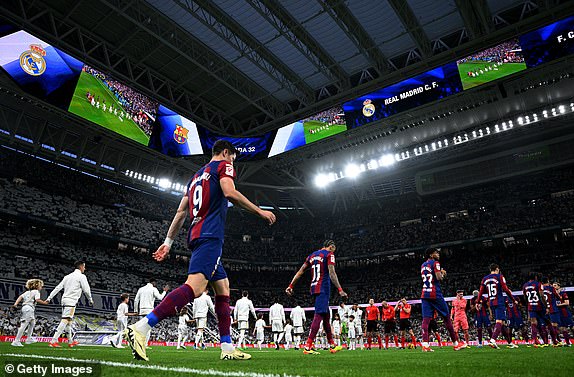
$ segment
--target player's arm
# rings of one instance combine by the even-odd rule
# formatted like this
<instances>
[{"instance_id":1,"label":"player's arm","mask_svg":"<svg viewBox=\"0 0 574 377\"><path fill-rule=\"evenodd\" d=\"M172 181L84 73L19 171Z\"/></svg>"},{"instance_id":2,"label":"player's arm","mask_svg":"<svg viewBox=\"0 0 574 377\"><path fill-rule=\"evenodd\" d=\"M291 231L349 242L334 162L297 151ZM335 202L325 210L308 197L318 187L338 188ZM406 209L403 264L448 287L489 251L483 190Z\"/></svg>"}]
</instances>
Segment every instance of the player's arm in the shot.
<instances>
[{"instance_id":1,"label":"player's arm","mask_svg":"<svg viewBox=\"0 0 574 377\"><path fill-rule=\"evenodd\" d=\"M46 301L49 302L64 288L65 277L51 292L47 298Z\"/></svg>"},{"instance_id":2,"label":"player's arm","mask_svg":"<svg viewBox=\"0 0 574 377\"><path fill-rule=\"evenodd\" d=\"M540 297L540 301L542 304L544 309L548 308L547 307L547 305L543 289L541 286L538 292Z\"/></svg>"},{"instance_id":3,"label":"player's arm","mask_svg":"<svg viewBox=\"0 0 574 377\"><path fill-rule=\"evenodd\" d=\"M342 288L340 283L339 282L338 277L336 273L334 264L330 264L328 265L329 275L331 280L337 289L341 297L347 297L347 295Z\"/></svg>"},{"instance_id":4,"label":"player's arm","mask_svg":"<svg viewBox=\"0 0 574 377\"><path fill-rule=\"evenodd\" d=\"M160 294L158 289L154 287L153 293L156 300L160 300L161 301L165 297L167 290L167 286L166 286L161 294Z\"/></svg>"},{"instance_id":5,"label":"player's arm","mask_svg":"<svg viewBox=\"0 0 574 377\"><path fill-rule=\"evenodd\" d=\"M560 303L556 305L558 306L564 306L568 307L570 305L569 303L569 299L567 298L568 296L566 296L566 297L564 300L562 296L560 299Z\"/></svg>"},{"instance_id":6,"label":"player's arm","mask_svg":"<svg viewBox=\"0 0 574 377\"><path fill-rule=\"evenodd\" d=\"M552 290L553 294L558 301L560 301L562 299L560 295L558 293L555 288L552 288Z\"/></svg>"},{"instance_id":7,"label":"player's arm","mask_svg":"<svg viewBox=\"0 0 574 377\"><path fill-rule=\"evenodd\" d=\"M512 292L507 285L506 282L505 278L502 276L501 281L501 283L503 291L507 293L508 298L514 302L514 304L518 304L518 302L514 296L513 296Z\"/></svg>"},{"instance_id":8,"label":"player's arm","mask_svg":"<svg viewBox=\"0 0 574 377\"><path fill-rule=\"evenodd\" d=\"M211 297L208 297L207 304L208 302L208 309L212 314L213 316L217 317L216 314L214 305L212 299L211 301Z\"/></svg>"},{"instance_id":9,"label":"player's arm","mask_svg":"<svg viewBox=\"0 0 574 377\"><path fill-rule=\"evenodd\" d=\"M13 307L17 307L19 304L23 299L23 294L18 297L13 305Z\"/></svg>"},{"instance_id":10,"label":"player's arm","mask_svg":"<svg viewBox=\"0 0 574 377\"><path fill-rule=\"evenodd\" d=\"M139 306L141 295L141 290L138 290L135 297L134 302L134 310L139 313Z\"/></svg>"},{"instance_id":11,"label":"player's arm","mask_svg":"<svg viewBox=\"0 0 574 377\"><path fill-rule=\"evenodd\" d=\"M257 319L257 317L254 306L251 300L249 303L249 308L254 318Z\"/></svg>"},{"instance_id":12,"label":"player's arm","mask_svg":"<svg viewBox=\"0 0 574 377\"><path fill-rule=\"evenodd\" d=\"M490 302L488 301L486 301L486 305L489 313L489 317L492 318L493 318L493 315L492 310L490 304Z\"/></svg>"},{"instance_id":13,"label":"player's arm","mask_svg":"<svg viewBox=\"0 0 574 377\"><path fill-rule=\"evenodd\" d=\"M88 298L91 305L92 305L93 307L94 303L91 293L91 290L86 277L85 275L81 275L81 277L80 281L81 287L84 293Z\"/></svg>"},{"instance_id":14,"label":"player's arm","mask_svg":"<svg viewBox=\"0 0 574 377\"><path fill-rule=\"evenodd\" d=\"M285 291L290 297L293 293L293 288L297 282L301 277L309 266L308 262L306 261L305 261L293 278L288 287Z\"/></svg>"},{"instance_id":15,"label":"player's arm","mask_svg":"<svg viewBox=\"0 0 574 377\"><path fill-rule=\"evenodd\" d=\"M455 312L455 308L453 303L451 310L450 317L451 315L451 320L454 320Z\"/></svg>"},{"instance_id":16,"label":"player's arm","mask_svg":"<svg viewBox=\"0 0 574 377\"><path fill-rule=\"evenodd\" d=\"M235 205L237 205L258 216L267 221L271 225L276 222L276 217L272 212L261 209L246 198L243 194L236 190L233 178L225 176L220 178L220 185L222 190L225 197Z\"/></svg>"},{"instance_id":17,"label":"player's arm","mask_svg":"<svg viewBox=\"0 0 574 377\"><path fill-rule=\"evenodd\" d=\"M181 200L179 206L170 226L165 240L163 244L151 255L156 261L160 262L164 260L168 256L169 252L174 240L181 229L185 220L187 216L188 202L189 199L187 193L186 193Z\"/></svg>"},{"instance_id":18,"label":"player's arm","mask_svg":"<svg viewBox=\"0 0 574 377\"><path fill-rule=\"evenodd\" d=\"M404 312L408 314L411 313L412 307L404 307Z\"/></svg>"}]
</instances>

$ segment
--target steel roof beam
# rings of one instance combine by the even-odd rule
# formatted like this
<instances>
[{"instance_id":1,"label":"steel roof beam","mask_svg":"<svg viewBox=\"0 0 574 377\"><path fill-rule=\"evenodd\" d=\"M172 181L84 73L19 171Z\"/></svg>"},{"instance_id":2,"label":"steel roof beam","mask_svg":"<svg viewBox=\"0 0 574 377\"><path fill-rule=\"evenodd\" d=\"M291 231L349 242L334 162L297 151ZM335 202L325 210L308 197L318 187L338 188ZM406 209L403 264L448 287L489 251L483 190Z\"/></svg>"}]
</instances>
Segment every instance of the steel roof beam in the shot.
<instances>
[{"instance_id":1,"label":"steel roof beam","mask_svg":"<svg viewBox=\"0 0 574 377\"><path fill-rule=\"evenodd\" d=\"M388 0L388 1L403 25L412 37L423 57L428 57L432 55L433 51L431 42L423 28L419 22L408 2L404 0Z\"/></svg>"}]
</instances>

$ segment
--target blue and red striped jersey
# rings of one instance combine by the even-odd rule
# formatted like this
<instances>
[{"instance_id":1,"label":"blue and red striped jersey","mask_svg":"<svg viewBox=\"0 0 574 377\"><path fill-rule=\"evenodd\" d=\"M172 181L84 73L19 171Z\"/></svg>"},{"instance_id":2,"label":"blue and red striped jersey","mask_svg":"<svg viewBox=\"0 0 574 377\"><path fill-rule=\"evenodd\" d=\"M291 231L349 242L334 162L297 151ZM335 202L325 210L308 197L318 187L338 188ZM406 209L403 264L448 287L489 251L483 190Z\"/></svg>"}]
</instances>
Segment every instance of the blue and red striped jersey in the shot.
<instances>
[{"instance_id":1,"label":"blue and red striped jersey","mask_svg":"<svg viewBox=\"0 0 574 377\"><path fill-rule=\"evenodd\" d=\"M546 309L542 305L540 294L540 292L542 289L541 284L537 281L531 280L523 285L523 293L527 301L528 305L528 311L543 311Z\"/></svg>"},{"instance_id":2,"label":"blue and red striped jersey","mask_svg":"<svg viewBox=\"0 0 574 377\"><path fill-rule=\"evenodd\" d=\"M329 295L331 284L328 268L329 265L335 265L335 257L333 253L325 249L321 249L314 252L307 257L306 262L311 268L312 276L310 287L310 293L313 295L323 293Z\"/></svg>"},{"instance_id":3,"label":"blue and red striped jersey","mask_svg":"<svg viewBox=\"0 0 574 377\"><path fill-rule=\"evenodd\" d=\"M515 302L507 297L505 297L506 306L507 312L507 316L509 319L516 318L522 318L518 305L517 305L513 303Z\"/></svg>"},{"instance_id":4,"label":"blue and red striped jersey","mask_svg":"<svg viewBox=\"0 0 574 377\"><path fill-rule=\"evenodd\" d=\"M561 317L566 318L568 318L572 316L572 315L568 307L569 306L560 306L559 308L561 316ZM560 292L561 302L562 304L568 300L569 300L567 293L565 291L561 293Z\"/></svg>"},{"instance_id":5,"label":"blue and red striped jersey","mask_svg":"<svg viewBox=\"0 0 574 377\"><path fill-rule=\"evenodd\" d=\"M220 185L220 180L225 177L236 179L236 173L232 163L223 160L210 162L199 170L193 177L188 184L186 194L189 198L189 211L191 222L187 240L189 246L193 240L201 238L215 238L223 240L224 236L225 223L228 206L228 201L225 197Z\"/></svg>"},{"instance_id":6,"label":"blue and red striped jersey","mask_svg":"<svg viewBox=\"0 0 574 377\"><path fill-rule=\"evenodd\" d=\"M557 302L559 301L560 297L555 289L552 285L544 285L543 288L543 292L547 306L548 310L548 313L553 314L558 313L558 309Z\"/></svg>"},{"instance_id":7,"label":"blue and red striped jersey","mask_svg":"<svg viewBox=\"0 0 574 377\"><path fill-rule=\"evenodd\" d=\"M436 272L440 272L441 270L440 263L433 259L429 259L421 265L421 276L423 283L422 289L421 298L427 299L444 298L441 290L440 284L436 276Z\"/></svg>"},{"instance_id":8,"label":"blue and red striped jersey","mask_svg":"<svg viewBox=\"0 0 574 377\"><path fill-rule=\"evenodd\" d=\"M479 290L479 296L486 292L491 306L497 306L505 304L505 300L503 296L503 292L507 293L508 297L514 300L512 293L509 289L506 284L506 280L502 274L489 274L483 278Z\"/></svg>"}]
</instances>

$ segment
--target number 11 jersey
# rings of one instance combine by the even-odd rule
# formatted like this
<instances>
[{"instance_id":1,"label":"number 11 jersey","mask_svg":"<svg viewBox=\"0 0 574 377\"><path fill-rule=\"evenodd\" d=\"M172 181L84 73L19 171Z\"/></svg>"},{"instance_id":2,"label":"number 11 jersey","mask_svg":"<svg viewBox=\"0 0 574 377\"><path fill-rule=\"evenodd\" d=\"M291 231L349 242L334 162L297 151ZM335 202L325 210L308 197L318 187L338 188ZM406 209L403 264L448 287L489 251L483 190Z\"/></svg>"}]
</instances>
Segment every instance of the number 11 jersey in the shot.
<instances>
[{"instance_id":1,"label":"number 11 jersey","mask_svg":"<svg viewBox=\"0 0 574 377\"><path fill-rule=\"evenodd\" d=\"M324 294L330 295L331 282L328 270L328 265L335 265L335 257L333 253L325 249L321 249L314 252L307 257L306 262L311 267L312 277L310 288L311 295Z\"/></svg>"}]
</instances>

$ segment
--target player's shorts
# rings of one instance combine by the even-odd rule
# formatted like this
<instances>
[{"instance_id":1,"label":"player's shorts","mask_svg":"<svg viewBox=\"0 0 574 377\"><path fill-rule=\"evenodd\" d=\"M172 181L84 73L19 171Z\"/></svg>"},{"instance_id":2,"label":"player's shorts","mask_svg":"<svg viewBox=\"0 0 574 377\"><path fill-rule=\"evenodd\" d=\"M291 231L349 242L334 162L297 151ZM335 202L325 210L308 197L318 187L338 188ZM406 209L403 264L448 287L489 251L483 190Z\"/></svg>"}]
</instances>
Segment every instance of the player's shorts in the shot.
<instances>
[{"instance_id":1,"label":"player's shorts","mask_svg":"<svg viewBox=\"0 0 574 377\"><path fill-rule=\"evenodd\" d=\"M377 330L377 321L375 320L367 320L367 324L366 329L367 332L376 332Z\"/></svg>"},{"instance_id":2,"label":"player's shorts","mask_svg":"<svg viewBox=\"0 0 574 377\"><path fill-rule=\"evenodd\" d=\"M256 332L256 340L259 341L263 341L264 339L264 330L262 329L258 329Z\"/></svg>"},{"instance_id":3,"label":"player's shorts","mask_svg":"<svg viewBox=\"0 0 574 377\"><path fill-rule=\"evenodd\" d=\"M35 309L33 306L29 305L24 305L21 310L21 313L20 322L27 322L35 320Z\"/></svg>"},{"instance_id":4,"label":"player's shorts","mask_svg":"<svg viewBox=\"0 0 574 377\"><path fill-rule=\"evenodd\" d=\"M403 318L399 320L399 329L402 331L406 331L411 329L411 326L410 319L406 318Z\"/></svg>"},{"instance_id":5,"label":"player's shorts","mask_svg":"<svg viewBox=\"0 0 574 377\"><path fill-rule=\"evenodd\" d=\"M348 330L348 334L347 335L349 339L352 339L356 337L357 335L354 326L350 326Z\"/></svg>"},{"instance_id":6,"label":"player's shorts","mask_svg":"<svg viewBox=\"0 0 574 377\"><path fill-rule=\"evenodd\" d=\"M193 240L190 245L191 258L189 263L188 274L201 273L210 281L216 281L228 278L222 264L221 260L223 241L216 238L198 238L200 239Z\"/></svg>"},{"instance_id":7,"label":"player's shorts","mask_svg":"<svg viewBox=\"0 0 574 377\"><path fill-rule=\"evenodd\" d=\"M555 323L559 324L560 322L560 313L551 313L548 315L551 323Z\"/></svg>"},{"instance_id":8,"label":"player's shorts","mask_svg":"<svg viewBox=\"0 0 574 377\"><path fill-rule=\"evenodd\" d=\"M392 320L388 321L384 321L384 333L386 334L396 332L397 328L396 327L396 321Z\"/></svg>"},{"instance_id":9,"label":"player's shorts","mask_svg":"<svg viewBox=\"0 0 574 377\"><path fill-rule=\"evenodd\" d=\"M285 342L292 342L293 340L292 335L287 333L286 333L284 338L285 340Z\"/></svg>"},{"instance_id":10,"label":"player's shorts","mask_svg":"<svg viewBox=\"0 0 574 377\"><path fill-rule=\"evenodd\" d=\"M361 324L357 324L355 327L356 336L362 336L363 334L363 328Z\"/></svg>"},{"instance_id":11,"label":"player's shorts","mask_svg":"<svg viewBox=\"0 0 574 377\"><path fill-rule=\"evenodd\" d=\"M561 327L569 328L567 327L574 327L574 322L572 316L560 316L560 320L559 325Z\"/></svg>"},{"instance_id":12,"label":"player's shorts","mask_svg":"<svg viewBox=\"0 0 574 377\"><path fill-rule=\"evenodd\" d=\"M153 308L140 308L138 313L140 317L141 316L145 316L153 311Z\"/></svg>"},{"instance_id":13,"label":"player's shorts","mask_svg":"<svg viewBox=\"0 0 574 377\"><path fill-rule=\"evenodd\" d=\"M274 321L271 323L272 327L272 332L277 332L279 333L284 331L283 327L283 323L280 321Z\"/></svg>"},{"instance_id":14,"label":"player's shorts","mask_svg":"<svg viewBox=\"0 0 574 377\"><path fill-rule=\"evenodd\" d=\"M491 307L493 309L494 315L495 320L499 320L506 321L507 318L506 313L506 309L505 305L500 305Z\"/></svg>"},{"instance_id":15,"label":"player's shorts","mask_svg":"<svg viewBox=\"0 0 574 377\"><path fill-rule=\"evenodd\" d=\"M492 325L488 316L478 315L476 316L475 317L475 326L478 328L485 327L489 327Z\"/></svg>"},{"instance_id":16,"label":"player's shorts","mask_svg":"<svg viewBox=\"0 0 574 377\"><path fill-rule=\"evenodd\" d=\"M437 332L438 330L438 325L435 319L433 318L432 318L429 323L429 332Z\"/></svg>"},{"instance_id":17,"label":"player's shorts","mask_svg":"<svg viewBox=\"0 0 574 377\"><path fill-rule=\"evenodd\" d=\"M466 316L458 318L456 316L453 322L453 325L455 332L458 332L461 327L464 330L468 330L469 328L468 321L466 317Z\"/></svg>"},{"instance_id":18,"label":"player's shorts","mask_svg":"<svg viewBox=\"0 0 574 377\"><path fill-rule=\"evenodd\" d=\"M238 321L238 329L240 330L244 330L249 329L249 322L247 321Z\"/></svg>"},{"instance_id":19,"label":"player's shorts","mask_svg":"<svg viewBox=\"0 0 574 377\"><path fill-rule=\"evenodd\" d=\"M297 335L303 334L304 330L303 326L298 326L293 328L293 332L296 336Z\"/></svg>"},{"instance_id":20,"label":"player's shorts","mask_svg":"<svg viewBox=\"0 0 574 377\"><path fill-rule=\"evenodd\" d=\"M333 327L333 334L336 336L340 336L341 334L341 328L339 327Z\"/></svg>"},{"instance_id":21,"label":"player's shorts","mask_svg":"<svg viewBox=\"0 0 574 377\"><path fill-rule=\"evenodd\" d=\"M207 322L207 317L204 317L200 318L196 318L196 328L198 329L202 329L206 328Z\"/></svg>"},{"instance_id":22,"label":"player's shorts","mask_svg":"<svg viewBox=\"0 0 574 377\"><path fill-rule=\"evenodd\" d=\"M64 318L70 318L70 319L74 317L76 307L75 306L65 305L66 306L62 306L62 313L61 317Z\"/></svg>"},{"instance_id":23,"label":"player's shorts","mask_svg":"<svg viewBox=\"0 0 574 377\"><path fill-rule=\"evenodd\" d=\"M189 327L185 326L187 327L179 327L178 325L178 335L187 335L189 331Z\"/></svg>"},{"instance_id":24,"label":"player's shorts","mask_svg":"<svg viewBox=\"0 0 574 377\"><path fill-rule=\"evenodd\" d=\"M314 294L315 300L315 313L320 314L329 313L329 294L327 293L321 293L317 294Z\"/></svg>"},{"instance_id":25,"label":"player's shorts","mask_svg":"<svg viewBox=\"0 0 574 377\"><path fill-rule=\"evenodd\" d=\"M545 323L545 312L543 311L529 311L529 318L532 319L536 319L538 323L542 324Z\"/></svg>"},{"instance_id":26,"label":"player's shorts","mask_svg":"<svg viewBox=\"0 0 574 377\"><path fill-rule=\"evenodd\" d=\"M509 322L508 325L509 327L515 329L519 329L523 327L524 323L522 317L512 317L507 321Z\"/></svg>"},{"instance_id":27,"label":"player's shorts","mask_svg":"<svg viewBox=\"0 0 574 377\"><path fill-rule=\"evenodd\" d=\"M426 298L421 299L422 313L422 318L433 318L435 309L438 314L444 318L449 317L450 313L448 306L444 298L440 297L435 299L424 299Z\"/></svg>"},{"instance_id":28,"label":"player's shorts","mask_svg":"<svg viewBox=\"0 0 574 377\"><path fill-rule=\"evenodd\" d=\"M120 332L126 329L127 327L127 318L122 319L118 320L116 322L117 331Z\"/></svg>"}]
</instances>

